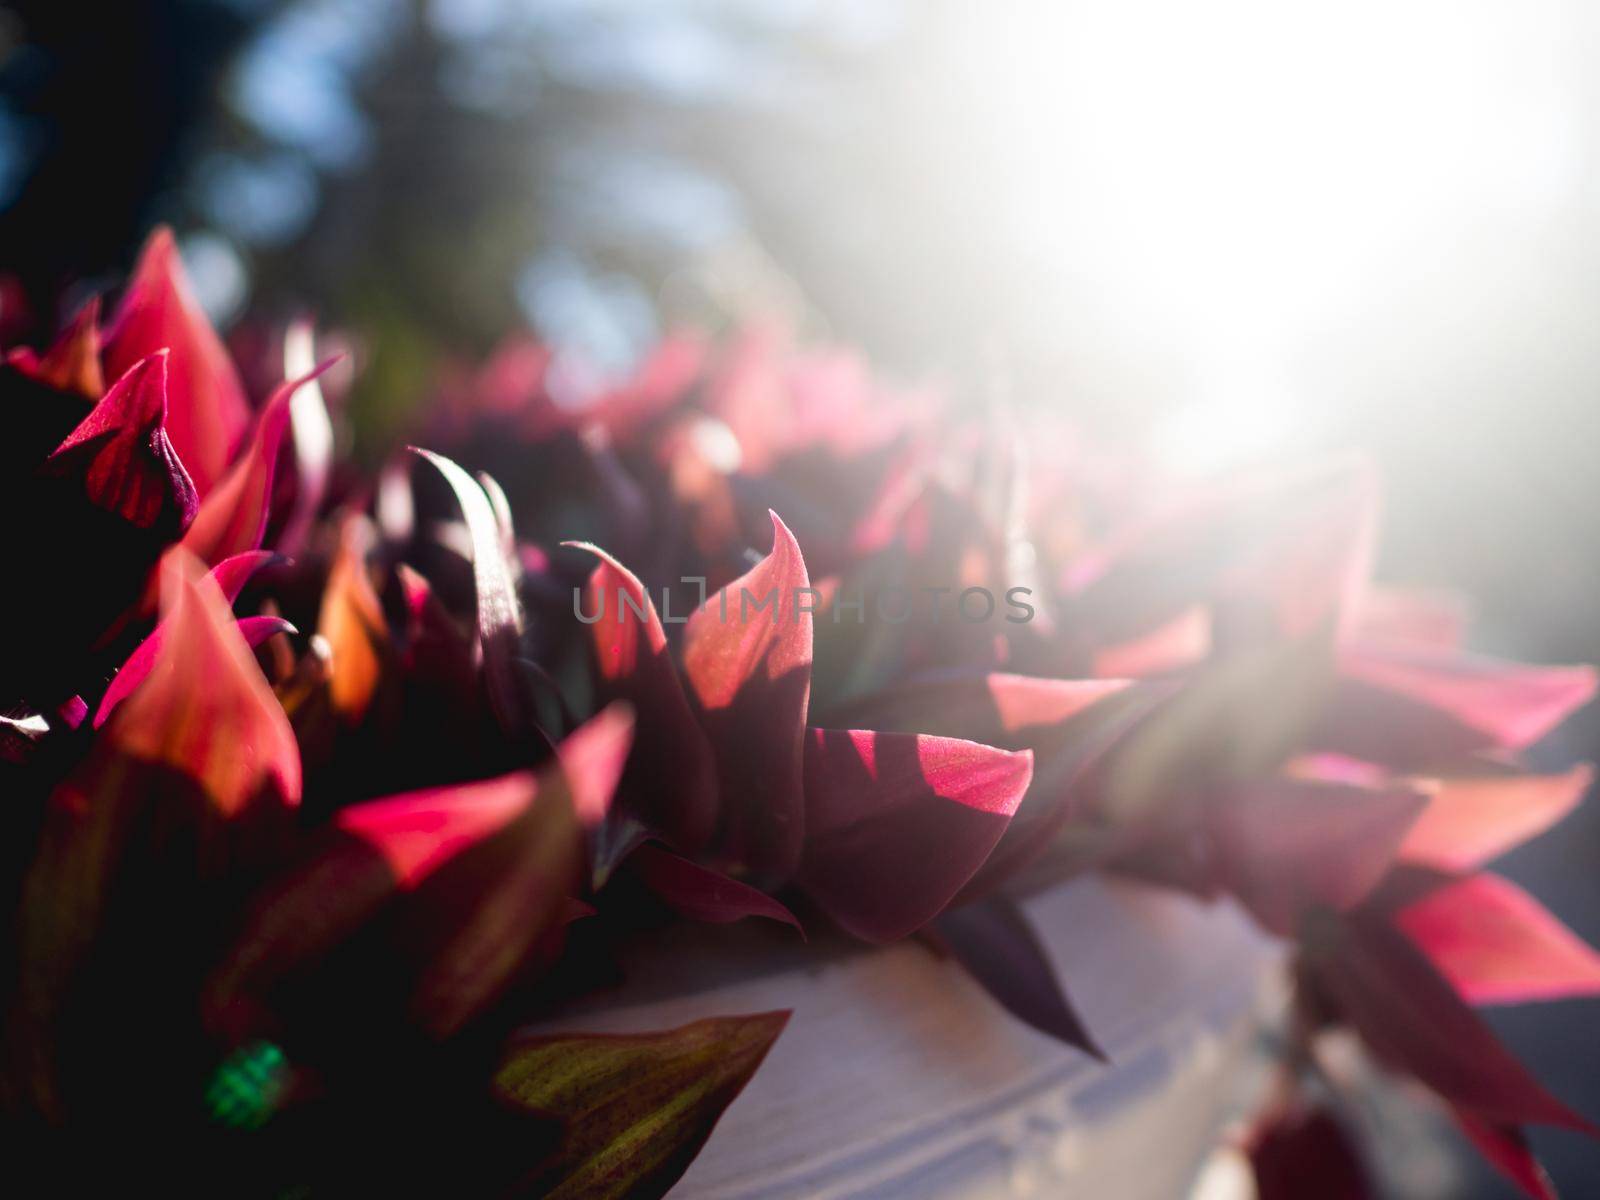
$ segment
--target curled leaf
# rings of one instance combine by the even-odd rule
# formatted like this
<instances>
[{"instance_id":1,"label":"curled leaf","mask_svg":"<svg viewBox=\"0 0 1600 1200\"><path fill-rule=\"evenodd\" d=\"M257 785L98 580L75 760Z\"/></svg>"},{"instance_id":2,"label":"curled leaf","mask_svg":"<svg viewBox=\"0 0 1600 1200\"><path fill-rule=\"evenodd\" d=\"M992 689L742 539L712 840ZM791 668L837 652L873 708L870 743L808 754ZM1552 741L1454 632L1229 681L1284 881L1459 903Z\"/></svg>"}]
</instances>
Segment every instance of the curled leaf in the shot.
<instances>
[{"instance_id":1,"label":"curled leaf","mask_svg":"<svg viewBox=\"0 0 1600 1200\"><path fill-rule=\"evenodd\" d=\"M161 351L135 363L53 453L43 468L51 476L80 478L86 494L94 506L115 513L133 527L147 530L162 522L174 538L196 517L195 489L166 432L168 354Z\"/></svg>"}]
</instances>

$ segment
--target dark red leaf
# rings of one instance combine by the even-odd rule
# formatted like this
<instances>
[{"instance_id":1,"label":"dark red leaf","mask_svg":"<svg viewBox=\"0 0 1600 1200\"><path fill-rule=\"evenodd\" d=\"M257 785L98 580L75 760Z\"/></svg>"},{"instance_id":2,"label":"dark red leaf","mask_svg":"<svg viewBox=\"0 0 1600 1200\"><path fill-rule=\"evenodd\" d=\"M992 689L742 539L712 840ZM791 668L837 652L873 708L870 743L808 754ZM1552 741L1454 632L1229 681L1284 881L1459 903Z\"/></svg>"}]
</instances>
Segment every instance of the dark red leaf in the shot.
<instances>
[{"instance_id":1,"label":"dark red leaf","mask_svg":"<svg viewBox=\"0 0 1600 1200\"><path fill-rule=\"evenodd\" d=\"M726 923L752 916L759 916L782 922L801 931L801 925L787 907L766 893L655 845L643 843L628 856L627 867L648 888L678 914L691 920L713 923Z\"/></svg>"},{"instance_id":2,"label":"dark red leaf","mask_svg":"<svg viewBox=\"0 0 1600 1200\"><path fill-rule=\"evenodd\" d=\"M1406 833L1427 802L1426 794L1405 784L1374 788L1281 777L1231 788L1212 803L1209 824L1219 882L1233 892L1269 930L1288 937L1295 932L1303 914L1313 906L1344 910L1360 902L1383 877Z\"/></svg>"},{"instance_id":3,"label":"dark red leaf","mask_svg":"<svg viewBox=\"0 0 1600 1200\"><path fill-rule=\"evenodd\" d=\"M826 913L852 934L870 941L893 941L934 919L981 866L1002 835L1033 776L1031 751L1009 752L970 742L926 736L812 729L806 732L805 777L807 844L797 881Z\"/></svg>"},{"instance_id":4,"label":"dark red leaf","mask_svg":"<svg viewBox=\"0 0 1600 1200\"><path fill-rule=\"evenodd\" d=\"M785 879L798 864L803 843L806 802L802 787L801 754L809 697L812 656L811 617L796 611L809 581L800 548L783 522L773 513L773 551L755 567L709 599L687 622L683 656L685 678L701 709L717 769L722 807L724 850L759 874Z\"/></svg>"},{"instance_id":5,"label":"dark red leaf","mask_svg":"<svg viewBox=\"0 0 1600 1200\"><path fill-rule=\"evenodd\" d=\"M602 560L588 579L583 598L585 618L600 616L588 628L598 674L597 691L601 701L625 700L644 716L622 789L623 811L691 855L705 849L714 831L717 812L717 778L709 744L688 702L668 651L666 636L649 595L634 575L597 547L581 545Z\"/></svg>"},{"instance_id":6,"label":"dark red leaf","mask_svg":"<svg viewBox=\"0 0 1600 1200\"><path fill-rule=\"evenodd\" d=\"M81 479L87 496L97 507L116 513L135 528L148 529L163 521L170 524L173 536L184 529L196 517L196 492L166 432L168 355L164 351L136 362L51 455L43 470L49 475Z\"/></svg>"},{"instance_id":7,"label":"dark red leaf","mask_svg":"<svg viewBox=\"0 0 1600 1200\"><path fill-rule=\"evenodd\" d=\"M1246 1135L1245 1144L1255 1179L1257 1200L1370 1200L1375 1194L1359 1152L1341 1124L1324 1109L1297 1105L1258 1124Z\"/></svg>"},{"instance_id":8,"label":"dark red leaf","mask_svg":"<svg viewBox=\"0 0 1600 1200\"><path fill-rule=\"evenodd\" d=\"M971 976L1015 1017L1034 1028L1105 1062L1105 1055L1094 1042L1062 986L1058 973L1024 913L1007 897L996 896L946 909L933 926Z\"/></svg>"},{"instance_id":9,"label":"dark red leaf","mask_svg":"<svg viewBox=\"0 0 1600 1200\"><path fill-rule=\"evenodd\" d=\"M1481 1119L1507 1124L1542 1123L1596 1133L1595 1126L1548 1093L1469 1007L1408 937L1379 914L1320 912L1305 924L1302 940L1308 966L1318 990L1355 1029L1380 1060L1391 1068L1413 1076L1447 1101Z\"/></svg>"}]
</instances>

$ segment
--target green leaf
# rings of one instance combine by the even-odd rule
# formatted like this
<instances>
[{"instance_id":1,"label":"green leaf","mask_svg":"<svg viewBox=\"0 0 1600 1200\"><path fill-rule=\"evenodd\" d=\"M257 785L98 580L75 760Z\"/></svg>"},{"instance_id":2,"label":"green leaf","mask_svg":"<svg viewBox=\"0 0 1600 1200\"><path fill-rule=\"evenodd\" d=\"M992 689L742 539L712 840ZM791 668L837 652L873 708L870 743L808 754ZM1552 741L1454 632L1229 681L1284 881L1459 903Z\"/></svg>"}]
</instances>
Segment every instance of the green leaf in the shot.
<instances>
[{"instance_id":1,"label":"green leaf","mask_svg":"<svg viewBox=\"0 0 1600 1200\"><path fill-rule=\"evenodd\" d=\"M558 1153L527 1181L526 1194L562 1198L660 1197L679 1179L710 1134L720 1115L748 1082L791 1015L782 1011L702 1020L670 1031L629 1035L577 1033L534 1038L514 1045L494 1078L496 1091L516 1106L562 1120L566 1131Z\"/></svg>"}]
</instances>

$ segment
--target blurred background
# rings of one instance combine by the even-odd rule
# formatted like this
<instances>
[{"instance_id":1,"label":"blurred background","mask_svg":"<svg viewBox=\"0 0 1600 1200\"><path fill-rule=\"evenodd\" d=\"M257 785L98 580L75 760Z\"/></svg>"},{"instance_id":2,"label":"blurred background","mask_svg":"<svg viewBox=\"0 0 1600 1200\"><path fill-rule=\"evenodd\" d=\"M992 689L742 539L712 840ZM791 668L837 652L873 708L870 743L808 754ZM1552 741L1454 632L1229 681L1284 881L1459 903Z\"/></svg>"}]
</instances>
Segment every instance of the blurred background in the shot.
<instances>
[{"instance_id":1,"label":"blurred background","mask_svg":"<svg viewBox=\"0 0 1600 1200\"><path fill-rule=\"evenodd\" d=\"M909 0L51 0L0 6L0 263L17 275L0 313L12 338L122 275L151 223L169 221L216 321L307 310L363 336L366 368L352 405L362 443L381 448L450 357L485 353L506 331L526 325L563 347L573 372L623 372L663 330L769 316L861 347L890 372L980 389L1002 374L1017 401L1061 407L1104 436L1149 446L1177 471L1221 471L1268 455L1361 445L1379 456L1389 484L1382 571L1393 582L1460 585L1476 602L1478 648L1543 661L1600 661L1600 477L1592 467L1600 437L1600 7L1577 0L1356 0L1337 6L1255 0L1072 2ZM1600 1050L1591 1009L1569 1003L1491 1016L1559 1094L1600 1113ZM1507 869L1593 941L1600 941L1600 818L1591 813L1519 852ZM1407 1195L1506 1195L1499 1183L1421 1152L1397 1159ZM1562 1190L1590 1194L1595 1150L1557 1132L1533 1137ZM1544 749L1553 762L1600 755L1600 718L1586 715Z\"/></svg>"}]
</instances>

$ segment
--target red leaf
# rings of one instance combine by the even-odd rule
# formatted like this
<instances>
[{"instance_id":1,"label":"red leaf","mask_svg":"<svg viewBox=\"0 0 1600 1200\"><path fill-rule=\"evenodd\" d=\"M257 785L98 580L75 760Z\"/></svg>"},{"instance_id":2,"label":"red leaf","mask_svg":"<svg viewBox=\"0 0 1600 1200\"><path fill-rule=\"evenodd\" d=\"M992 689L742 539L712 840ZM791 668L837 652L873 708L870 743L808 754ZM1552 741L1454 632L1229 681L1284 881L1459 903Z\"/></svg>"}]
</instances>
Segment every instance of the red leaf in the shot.
<instances>
[{"instance_id":1,"label":"red leaf","mask_svg":"<svg viewBox=\"0 0 1600 1200\"><path fill-rule=\"evenodd\" d=\"M180 532L197 516L195 490L166 432L168 355L164 351L142 359L128 370L52 454L43 469L49 474L62 477L81 476L88 497L95 506L116 513L136 528L149 529L162 520L170 521L173 534Z\"/></svg>"},{"instance_id":2,"label":"red leaf","mask_svg":"<svg viewBox=\"0 0 1600 1200\"><path fill-rule=\"evenodd\" d=\"M636 727L633 710L624 702L608 706L565 739L558 748L558 759L571 787L577 817L586 828L594 828L607 818L632 745Z\"/></svg>"},{"instance_id":3,"label":"red leaf","mask_svg":"<svg viewBox=\"0 0 1600 1200\"><path fill-rule=\"evenodd\" d=\"M1244 1142L1256 1183L1256 1200L1367 1200L1375 1194L1358 1151L1342 1125L1326 1109L1297 1106L1277 1113L1250 1130Z\"/></svg>"},{"instance_id":4,"label":"red leaf","mask_svg":"<svg viewBox=\"0 0 1600 1200\"><path fill-rule=\"evenodd\" d=\"M687 919L711 923L726 923L752 916L766 917L801 929L801 925L787 907L767 894L655 845L642 844L627 859L628 868L654 893L672 909Z\"/></svg>"},{"instance_id":5,"label":"red leaf","mask_svg":"<svg viewBox=\"0 0 1600 1200\"><path fill-rule=\"evenodd\" d=\"M521 971L540 965L552 942L581 911L570 900L583 883L583 840L573 795L598 795L617 771L597 749L615 741L614 732L585 726L561 745L562 761L540 772L520 771L488 780L431 788L348 806L335 817L333 832L300 867L258 898L232 950L206 986L206 1007L210 1023L235 1037L257 1033L258 1007L284 978L310 969L368 924L381 909L390 911L393 930L386 943L404 960L411 1020L434 1036L448 1036L494 1001ZM391 996L386 992L362 999L380 1008Z\"/></svg>"},{"instance_id":6,"label":"red leaf","mask_svg":"<svg viewBox=\"0 0 1600 1200\"><path fill-rule=\"evenodd\" d=\"M1462 1110L1454 1109L1452 1114L1462 1130L1485 1160L1533 1200L1559 1200L1553 1184L1532 1153L1523 1130L1518 1126L1487 1121Z\"/></svg>"},{"instance_id":7,"label":"red leaf","mask_svg":"<svg viewBox=\"0 0 1600 1200\"><path fill-rule=\"evenodd\" d=\"M315 843L302 863L263 891L251 906L238 937L204 986L204 1009L209 1028L234 1040L260 1035L273 1024L262 1009L282 981L319 964L403 893L415 893L449 864L507 831L537 804L559 819L550 828L559 833L561 801L541 794L541 780L530 770L488 780L433 788L353 805L340 812L330 832ZM505 873L482 873L470 889L454 884L429 899L456 922L469 923L472 899L504 883ZM553 895L526 910L527 923L541 931L554 920L561 896ZM420 975L430 964L425 954L413 970ZM560 879L546 880L549 892L560 893ZM527 948L518 940L513 958ZM496 987L503 976L495 974L489 984Z\"/></svg>"},{"instance_id":8,"label":"red leaf","mask_svg":"<svg viewBox=\"0 0 1600 1200\"><path fill-rule=\"evenodd\" d=\"M812 729L805 743L806 848L797 881L820 906L847 931L868 941L893 941L933 920L981 866L1007 826L1032 778L1032 752L1008 752L975 743L927 736Z\"/></svg>"},{"instance_id":9,"label":"red leaf","mask_svg":"<svg viewBox=\"0 0 1600 1200\"><path fill-rule=\"evenodd\" d=\"M1583 764L1561 775L1516 775L1446 778L1436 784L1426 808L1401 845L1401 858L1454 871L1470 871L1553 826L1576 807L1593 782L1593 768Z\"/></svg>"},{"instance_id":10,"label":"red leaf","mask_svg":"<svg viewBox=\"0 0 1600 1200\"><path fill-rule=\"evenodd\" d=\"M956 737L1006 749L1031 749L1034 754L1034 781L1001 842L972 883L966 895L983 894L1047 853L1056 834L1078 812L1078 780L1156 705L1173 693L1167 684L1137 684L1124 680L1073 680L1038 678L1004 673L931 677L874 694L844 708L850 722L882 730Z\"/></svg>"},{"instance_id":11,"label":"red leaf","mask_svg":"<svg viewBox=\"0 0 1600 1200\"><path fill-rule=\"evenodd\" d=\"M162 764L195 780L221 813L232 816L267 793L288 806L298 804L301 790L300 758L293 733L214 579L200 574L199 564L179 550L168 556L161 573L165 614L145 678L130 688L105 723L101 737L121 754L148 764Z\"/></svg>"},{"instance_id":12,"label":"red leaf","mask_svg":"<svg viewBox=\"0 0 1600 1200\"><path fill-rule=\"evenodd\" d=\"M171 231L162 226L151 234L107 333L104 350L104 368L113 379L153 352L169 348L172 354L168 418L172 442L203 500L222 478L250 424L250 412L238 374L223 345L193 295L178 256Z\"/></svg>"},{"instance_id":13,"label":"red leaf","mask_svg":"<svg viewBox=\"0 0 1600 1200\"><path fill-rule=\"evenodd\" d=\"M685 676L701 709L717 767L727 852L756 872L784 879L800 862L806 802L802 786L801 757L809 695L812 657L811 618L795 611L809 582L799 545L776 514L772 514L774 549L758 565L713 596L688 619L683 656Z\"/></svg>"},{"instance_id":14,"label":"red leaf","mask_svg":"<svg viewBox=\"0 0 1600 1200\"><path fill-rule=\"evenodd\" d=\"M151 672L167 632L168 623L163 619L134 650L119 669L104 693L94 715L93 727L98 729L105 723L114 708L132 692ZM233 602L251 574L273 556L263 551L231 557L209 573L229 605ZM293 626L277 618L257 617L238 622L247 644L254 648L279 632L294 632Z\"/></svg>"},{"instance_id":15,"label":"red leaf","mask_svg":"<svg viewBox=\"0 0 1600 1200\"><path fill-rule=\"evenodd\" d=\"M1451 653L1459 649L1464 638L1467 614L1460 598L1452 594L1386 587L1373 587L1368 590L1358 613L1354 635L1361 640L1428 648Z\"/></svg>"},{"instance_id":16,"label":"red leaf","mask_svg":"<svg viewBox=\"0 0 1600 1200\"><path fill-rule=\"evenodd\" d=\"M341 811L335 820L336 826L378 851L389 867L397 890L412 890L447 861L505 827L536 800L541 787L534 771L520 771L488 780L426 789L353 805Z\"/></svg>"},{"instance_id":17,"label":"red leaf","mask_svg":"<svg viewBox=\"0 0 1600 1200\"><path fill-rule=\"evenodd\" d=\"M1513 1003L1600 995L1600 954L1583 942L1532 896L1503 877L1484 872L1447 884L1419 898L1393 916L1396 925L1408 935L1468 1002L1478 1004Z\"/></svg>"},{"instance_id":18,"label":"red leaf","mask_svg":"<svg viewBox=\"0 0 1600 1200\"><path fill-rule=\"evenodd\" d=\"M1351 650L1341 656L1341 676L1396 695L1444 715L1477 734L1483 746L1518 749L1532 745L1593 696L1596 685L1595 671L1588 667L1537 667L1488 659L1421 651L1366 648Z\"/></svg>"},{"instance_id":19,"label":"red leaf","mask_svg":"<svg viewBox=\"0 0 1600 1200\"><path fill-rule=\"evenodd\" d=\"M644 716L622 790L628 808L639 821L688 854L704 850L714 832L717 809L716 773L708 742L692 710L669 655L665 633L647 592L633 574L596 546L579 545L602 560L587 580L583 601L585 618L600 615L588 628L598 672L597 690L601 701L625 700Z\"/></svg>"},{"instance_id":20,"label":"red leaf","mask_svg":"<svg viewBox=\"0 0 1600 1200\"><path fill-rule=\"evenodd\" d=\"M1130 679L1056 679L992 672L920 680L876 693L848 707L849 715L886 731L932 733L1012 748L1036 748L1041 736L1131 687Z\"/></svg>"},{"instance_id":21,"label":"red leaf","mask_svg":"<svg viewBox=\"0 0 1600 1200\"><path fill-rule=\"evenodd\" d=\"M587 866L583 829L576 807L610 803L607 786L615 782L626 746L625 731L604 715L576 731L558 747L559 763L540 774L538 796L505 826L436 869L405 903L400 922L408 957L419 966L419 979L410 1003L410 1019L435 1037L448 1037L499 997L523 969L544 963L552 937L560 937L575 914L569 899L583 891Z\"/></svg>"},{"instance_id":22,"label":"red leaf","mask_svg":"<svg viewBox=\"0 0 1600 1200\"><path fill-rule=\"evenodd\" d=\"M259 548L266 530L277 458L288 421L290 397L301 381L283 385L270 399L257 418L253 434L230 470L220 476L202 501L194 522L182 541L186 549L207 563L216 564L226 558Z\"/></svg>"},{"instance_id":23,"label":"red leaf","mask_svg":"<svg viewBox=\"0 0 1600 1200\"><path fill-rule=\"evenodd\" d=\"M1105 1062L1105 1055L1094 1042L1063 989L1058 973L1024 913L1008 898L997 896L947 909L938 918L934 927L972 977L1015 1017L1039 1031Z\"/></svg>"},{"instance_id":24,"label":"red leaf","mask_svg":"<svg viewBox=\"0 0 1600 1200\"><path fill-rule=\"evenodd\" d=\"M1215 802L1209 819L1219 878L1271 932L1292 936L1306 910L1314 905L1344 911L1361 901L1383 877L1408 829L1427 802L1426 794L1406 785L1376 788L1295 779L1277 779L1233 787Z\"/></svg>"},{"instance_id":25,"label":"red leaf","mask_svg":"<svg viewBox=\"0 0 1600 1200\"><path fill-rule=\"evenodd\" d=\"M1592 1124L1548 1093L1470 1008L1409 939L1380 915L1362 912L1341 915L1323 911L1306 924L1301 941L1316 988L1357 1031L1379 1059L1393 1069L1412 1075L1447 1101L1482 1119L1507 1124L1542 1123L1600 1134Z\"/></svg>"},{"instance_id":26,"label":"red leaf","mask_svg":"<svg viewBox=\"0 0 1600 1200\"><path fill-rule=\"evenodd\" d=\"M101 728L113 711L149 675L157 660L166 632L164 621L132 652L109 684L94 715L93 728ZM279 633L295 633L295 627L284 619L273 616L253 616L239 619L237 626L247 645L253 649Z\"/></svg>"},{"instance_id":27,"label":"red leaf","mask_svg":"<svg viewBox=\"0 0 1600 1200\"><path fill-rule=\"evenodd\" d=\"M244 587L259 569L278 557L271 552L256 550L235 555L218 562L209 573L231 605L236 600Z\"/></svg>"},{"instance_id":28,"label":"red leaf","mask_svg":"<svg viewBox=\"0 0 1600 1200\"><path fill-rule=\"evenodd\" d=\"M1098 649L1093 659L1093 672L1095 676L1136 678L1163 674L1192 666L1204 660L1212 651L1210 614L1204 606L1196 605L1154 629L1137 637Z\"/></svg>"}]
</instances>

